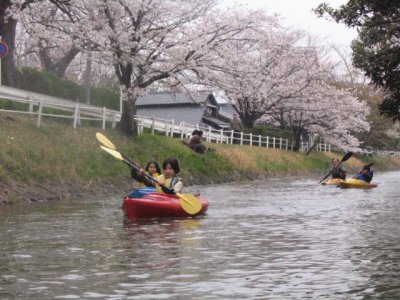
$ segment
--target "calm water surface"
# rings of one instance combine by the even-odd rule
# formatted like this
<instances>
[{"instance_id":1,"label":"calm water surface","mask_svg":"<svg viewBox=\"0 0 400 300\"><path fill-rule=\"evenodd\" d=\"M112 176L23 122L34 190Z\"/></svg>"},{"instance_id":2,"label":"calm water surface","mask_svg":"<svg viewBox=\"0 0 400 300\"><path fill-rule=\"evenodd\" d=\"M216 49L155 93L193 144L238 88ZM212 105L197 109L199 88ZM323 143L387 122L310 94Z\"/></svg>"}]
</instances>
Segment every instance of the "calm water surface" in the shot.
<instances>
[{"instance_id":1,"label":"calm water surface","mask_svg":"<svg viewBox=\"0 0 400 300\"><path fill-rule=\"evenodd\" d=\"M199 219L148 221L124 225L120 196L94 200L66 201L25 206L0 207L0 299L308 299L400 299L400 203L399 194L400 172L375 174L379 187L372 190L345 190L317 185L318 179L287 179L236 185L223 185L191 188L189 192L200 192L211 201L208 215Z\"/></svg>"}]
</instances>

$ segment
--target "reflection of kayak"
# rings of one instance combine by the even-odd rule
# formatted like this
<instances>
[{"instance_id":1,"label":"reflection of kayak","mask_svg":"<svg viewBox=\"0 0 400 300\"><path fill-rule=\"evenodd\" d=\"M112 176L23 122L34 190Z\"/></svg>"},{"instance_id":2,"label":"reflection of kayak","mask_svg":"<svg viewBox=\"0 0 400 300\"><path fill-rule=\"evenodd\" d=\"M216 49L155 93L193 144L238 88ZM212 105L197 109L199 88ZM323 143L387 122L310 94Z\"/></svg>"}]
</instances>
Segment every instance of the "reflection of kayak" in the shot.
<instances>
[{"instance_id":1,"label":"reflection of kayak","mask_svg":"<svg viewBox=\"0 0 400 300\"><path fill-rule=\"evenodd\" d=\"M350 179L346 179L346 180L339 183L339 186L343 188L361 188L365 189L376 188L377 186L377 184L368 183L362 180L352 178Z\"/></svg>"},{"instance_id":2,"label":"reflection of kayak","mask_svg":"<svg viewBox=\"0 0 400 300\"><path fill-rule=\"evenodd\" d=\"M339 185L339 183L344 181L343 179L337 178L332 178L328 180L327 181L322 183L322 185Z\"/></svg>"},{"instance_id":3,"label":"reflection of kayak","mask_svg":"<svg viewBox=\"0 0 400 300\"><path fill-rule=\"evenodd\" d=\"M123 201L123 208L125 215L128 219L145 218L175 218L199 216L205 214L208 208L208 202L206 199L199 197L198 198L202 205L202 209L197 214L193 215L188 214L180 205L178 196L155 192L154 188L144 188L135 191L126 196Z\"/></svg>"}]
</instances>

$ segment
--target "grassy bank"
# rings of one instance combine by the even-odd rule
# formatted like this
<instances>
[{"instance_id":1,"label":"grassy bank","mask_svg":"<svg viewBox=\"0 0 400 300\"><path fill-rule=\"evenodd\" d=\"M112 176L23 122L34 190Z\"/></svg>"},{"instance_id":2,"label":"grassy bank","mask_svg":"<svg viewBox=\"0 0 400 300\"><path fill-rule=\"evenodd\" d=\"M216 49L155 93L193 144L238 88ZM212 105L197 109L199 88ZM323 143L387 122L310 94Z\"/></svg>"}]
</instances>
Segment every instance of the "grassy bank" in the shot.
<instances>
[{"instance_id":1,"label":"grassy bank","mask_svg":"<svg viewBox=\"0 0 400 300\"><path fill-rule=\"evenodd\" d=\"M0 117L0 202L40 201L59 198L80 197L87 195L122 193L128 191L132 185L129 168L100 149L94 133L100 129L86 127L73 130L72 126L60 124L49 120L40 128L35 128L35 119L18 115L9 115L2 113ZM113 130L104 132L122 152L144 167L148 160L162 161L169 156L178 157L182 170L181 175L186 185L217 183L296 175L323 174L330 168L330 158L335 156L341 158L341 154L315 152L308 156L299 153L254 147L209 144L217 152L204 155L196 154L178 140L160 136L142 135L133 139L122 136ZM400 159L371 157L368 161L376 161L376 170L400 168ZM365 163L355 156L345 163L350 172L355 172Z\"/></svg>"}]
</instances>

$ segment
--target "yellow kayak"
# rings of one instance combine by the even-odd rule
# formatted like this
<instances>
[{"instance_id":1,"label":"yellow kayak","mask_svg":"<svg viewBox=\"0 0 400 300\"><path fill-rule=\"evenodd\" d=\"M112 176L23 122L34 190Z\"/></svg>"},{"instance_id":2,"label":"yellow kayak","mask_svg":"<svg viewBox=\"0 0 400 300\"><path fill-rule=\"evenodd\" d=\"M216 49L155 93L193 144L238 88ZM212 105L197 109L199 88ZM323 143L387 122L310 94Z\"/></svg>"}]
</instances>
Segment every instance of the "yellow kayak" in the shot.
<instances>
[{"instance_id":1,"label":"yellow kayak","mask_svg":"<svg viewBox=\"0 0 400 300\"><path fill-rule=\"evenodd\" d=\"M322 183L322 185L339 185L339 183L344 181L343 179L337 178L332 178Z\"/></svg>"},{"instance_id":2,"label":"yellow kayak","mask_svg":"<svg viewBox=\"0 0 400 300\"><path fill-rule=\"evenodd\" d=\"M351 178L352 179L347 179L339 183L339 186L343 188L360 188L367 189L376 188L377 186L377 184L368 183L362 180Z\"/></svg>"}]
</instances>

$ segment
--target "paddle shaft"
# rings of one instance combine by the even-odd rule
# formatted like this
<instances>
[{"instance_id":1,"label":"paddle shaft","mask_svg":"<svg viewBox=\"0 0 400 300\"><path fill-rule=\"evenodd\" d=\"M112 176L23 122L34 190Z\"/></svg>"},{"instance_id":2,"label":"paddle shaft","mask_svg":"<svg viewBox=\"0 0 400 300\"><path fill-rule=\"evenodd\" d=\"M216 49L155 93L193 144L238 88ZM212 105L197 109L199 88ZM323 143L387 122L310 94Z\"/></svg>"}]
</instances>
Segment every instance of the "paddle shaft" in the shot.
<instances>
[{"instance_id":1,"label":"paddle shaft","mask_svg":"<svg viewBox=\"0 0 400 300\"><path fill-rule=\"evenodd\" d=\"M347 152L349 153L346 153L338 164L338 165L333 168L332 169L324 178L319 181L320 183L322 182L331 175L334 171L335 170L339 168L342 163L350 158L353 154L352 152Z\"/></svg>"},{"instance_id":2,"label":"paddle shaft","mask_svg":"<svg viewBox=\"0 0 400 300\"><path fill-rule=\"evenodd\" d=\"M136 169L134 170L140 171L140 169L135 163L128 159L121 153L124 159L123 162L132 168ZM143 172L143 174L141 174L155 183L159 185L161 185L160 182L153 177ZM176 194L174 190L165 186L164 187L172 193Z\"/></svg>"}]
</instances>

